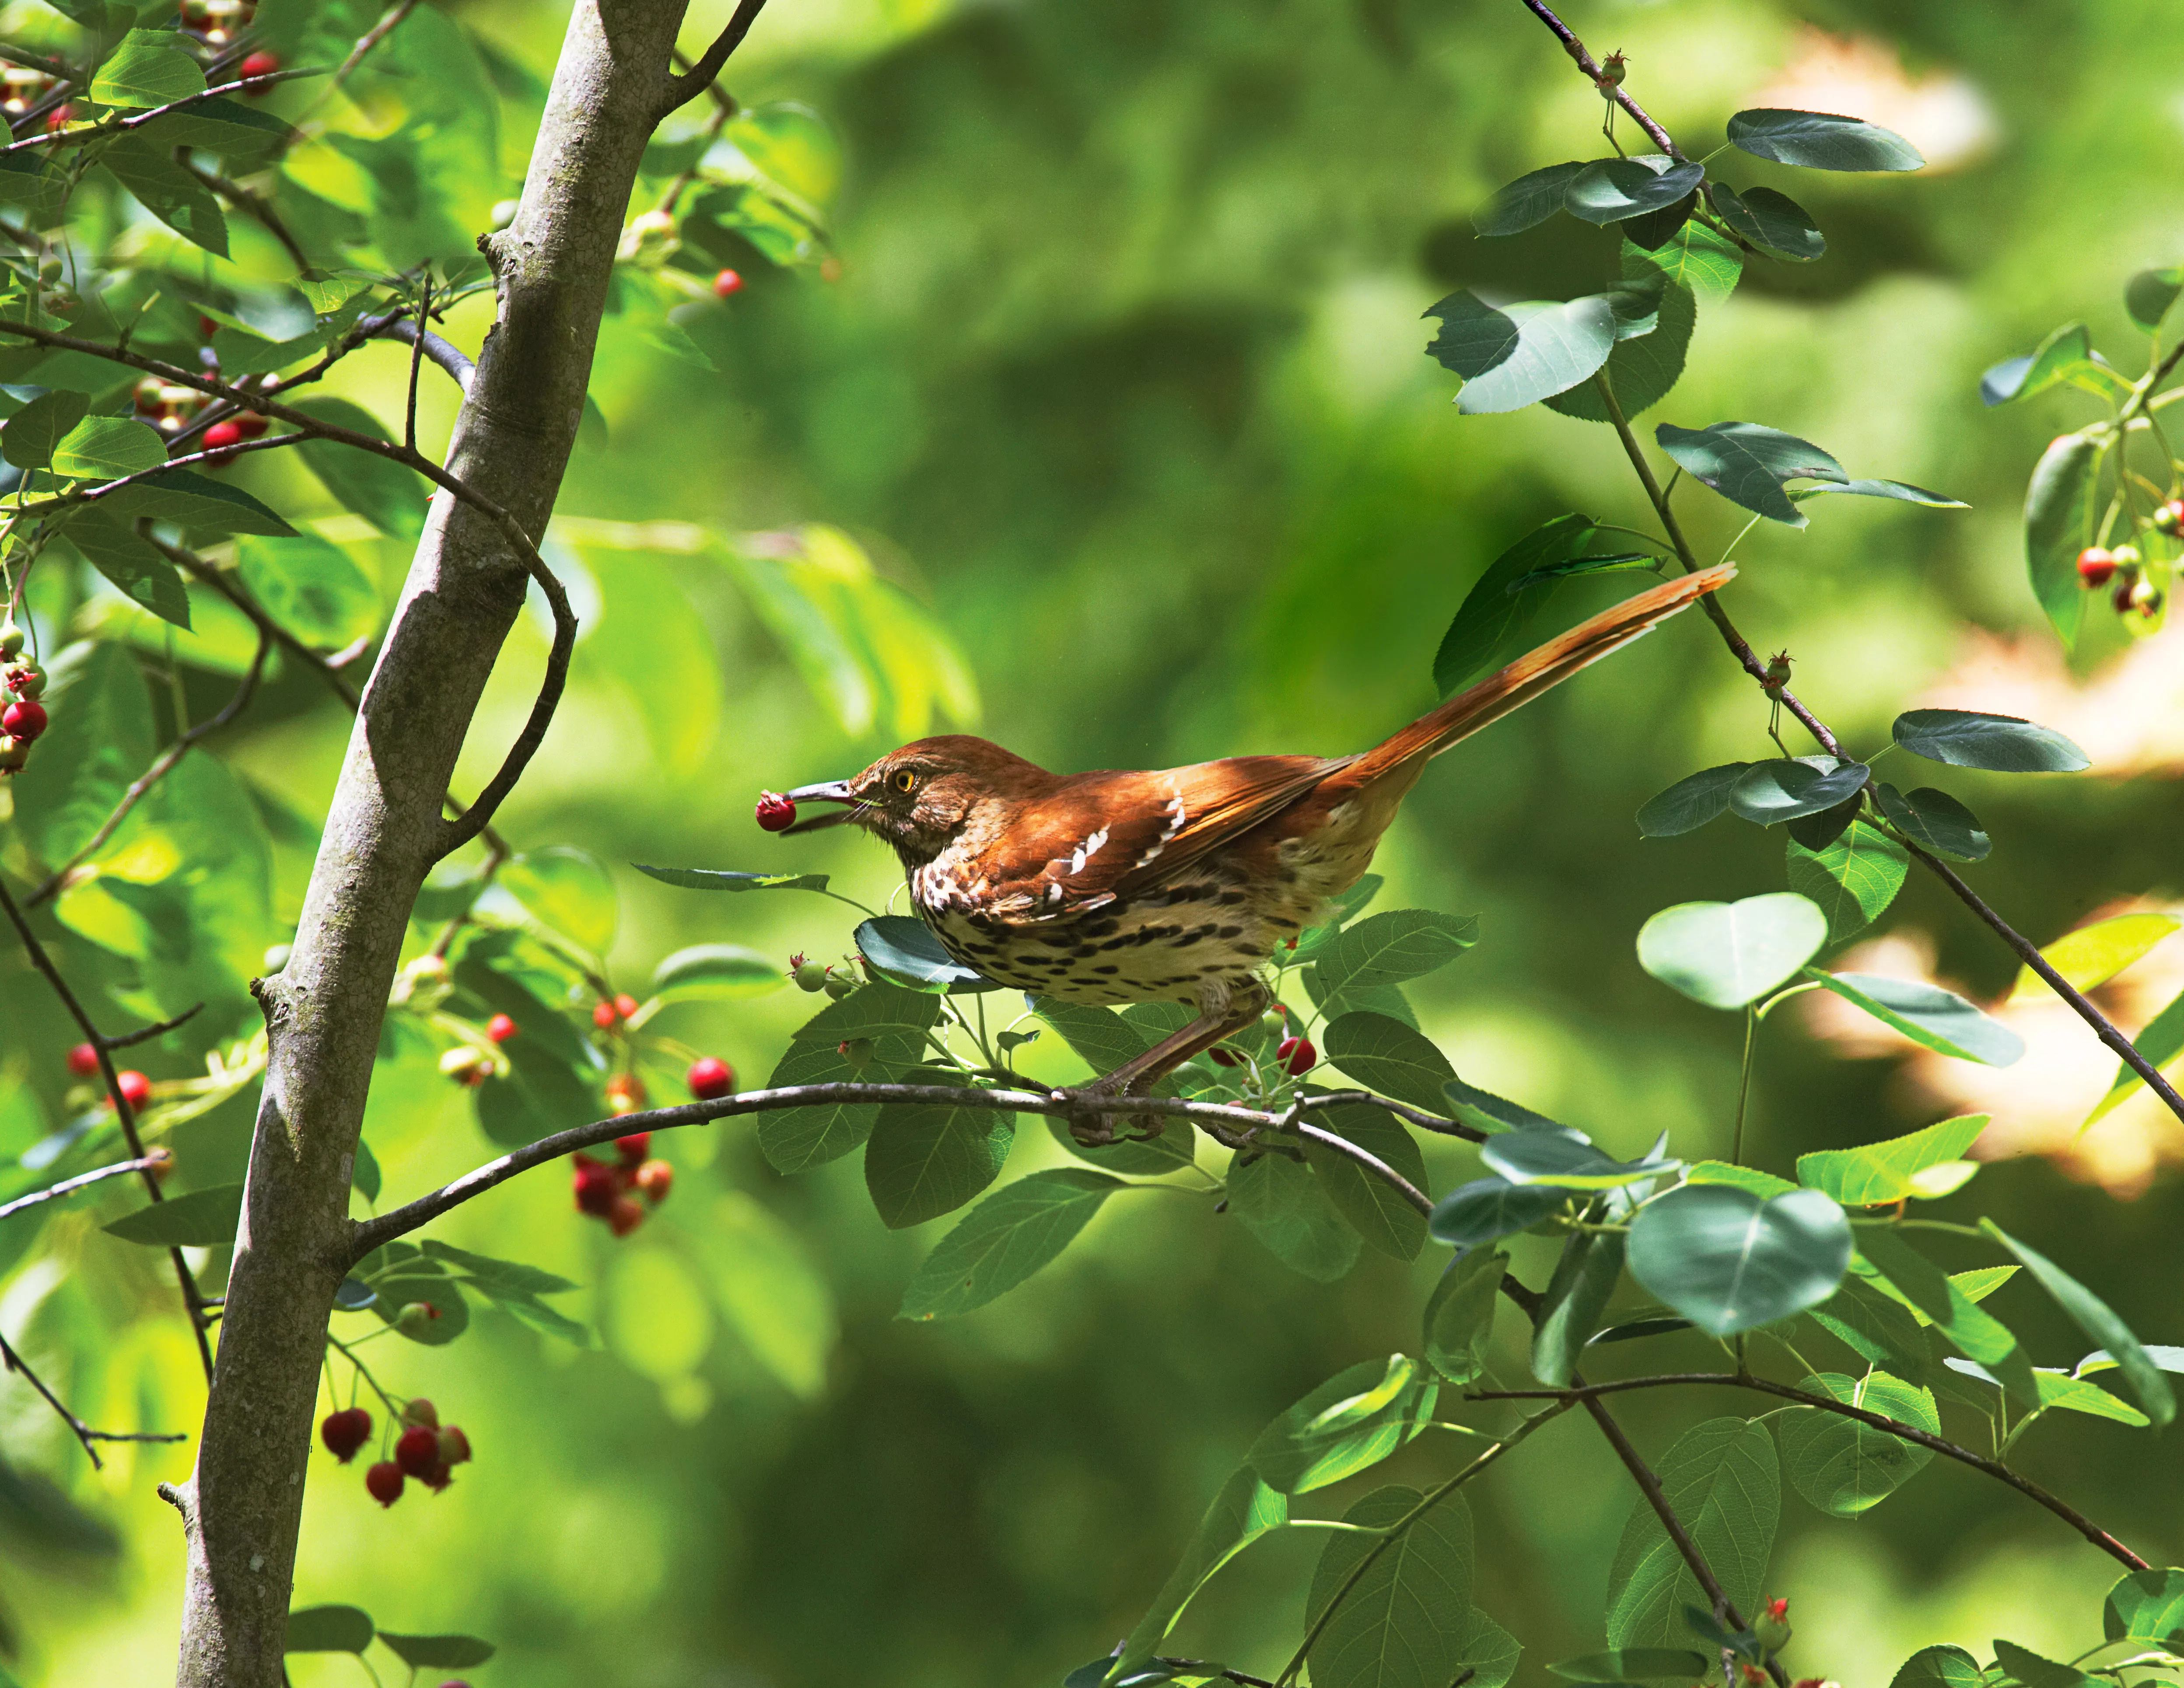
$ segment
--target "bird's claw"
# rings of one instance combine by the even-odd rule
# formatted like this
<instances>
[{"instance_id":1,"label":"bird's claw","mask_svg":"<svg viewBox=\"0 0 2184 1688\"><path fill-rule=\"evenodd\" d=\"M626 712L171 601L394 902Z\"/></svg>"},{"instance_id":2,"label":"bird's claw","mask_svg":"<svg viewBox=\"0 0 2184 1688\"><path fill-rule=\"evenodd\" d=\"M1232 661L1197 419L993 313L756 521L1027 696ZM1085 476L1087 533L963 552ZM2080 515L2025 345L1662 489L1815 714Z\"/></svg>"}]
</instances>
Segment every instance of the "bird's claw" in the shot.
<instances>
[{"instance_id":1,"label":"bird's claw","mask_svg":"<svg viewBox=\"0 0 2184 1688\"><path fill-rule=\"evenodd\" d=\"M1138 1142L1155 1140L1165 1134L1165 1119L1157 1113L1129 1117L1128 1133L1117 1131L1115 1113L1104 1107L1095 1108L1084 1105L1095 1101L1109 1104L1131 1093L1106 1089L1096 1084L1075 1090L1057 1090L1052 1093L1056 1099L1071 1106L1062 1117L1074 1142L1084 1148L1106 1146L1120 1141Z\"/></svg>"}]
</instances>

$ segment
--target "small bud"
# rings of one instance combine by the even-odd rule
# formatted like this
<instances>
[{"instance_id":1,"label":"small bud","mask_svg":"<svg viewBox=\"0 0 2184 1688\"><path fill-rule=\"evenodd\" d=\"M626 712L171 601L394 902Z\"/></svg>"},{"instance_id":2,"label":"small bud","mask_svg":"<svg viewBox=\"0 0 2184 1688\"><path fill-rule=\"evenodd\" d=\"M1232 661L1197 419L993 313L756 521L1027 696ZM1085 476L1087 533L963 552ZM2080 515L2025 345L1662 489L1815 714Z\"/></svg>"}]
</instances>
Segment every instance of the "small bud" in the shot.
<instances>
[{"instance_id":1,"label":"small bud","mask_svg":"<svg viewBox=\"0 0 2184 1688\"><path fill-rule=\"evenodd\" d=\"M1752 1624L1753 1635L1769 1653L1778 1652L1789 1643L1793 1631L1787 1619L1788 1599L1782 1597L1764 1602Z\"/></svg>"},{"instance_id":2,"label":"small bud","mask_svg":"<svg viewBox=\"0 0 2184 1688\"><path fill-rule=\"evenodd\" d=\"M1791 673L1792 660L1789 653L1786 650L1777 653L1770 659L1764 671L1763 688L1770 694L1778 694L1787 685Z\"/></svg>"},{"instance_id":3,"label":"small bud","mask_svg":"<svg viewBox=\"0 0 2184 1688\"><path fill-rule=\"evenodd\" d=\"M147 1163L145 1170L156 1183L164 1184L174 1170L175 1156L170 1149L163 1145L157 1145L148 1150L144 1157Z\"/></svg>"},{"instance_id":4,"label":"small bud","mask_svg":"<svg viewBox=\"0 0 2184 1688\"><path fill-rule=\"evenodd\" d=\"M1602 61L1597 83L1604 96L1612 97L1613 91L1624 82L1627 73L1625 56L1619 49Z\"/></svg>"}]
</instances>

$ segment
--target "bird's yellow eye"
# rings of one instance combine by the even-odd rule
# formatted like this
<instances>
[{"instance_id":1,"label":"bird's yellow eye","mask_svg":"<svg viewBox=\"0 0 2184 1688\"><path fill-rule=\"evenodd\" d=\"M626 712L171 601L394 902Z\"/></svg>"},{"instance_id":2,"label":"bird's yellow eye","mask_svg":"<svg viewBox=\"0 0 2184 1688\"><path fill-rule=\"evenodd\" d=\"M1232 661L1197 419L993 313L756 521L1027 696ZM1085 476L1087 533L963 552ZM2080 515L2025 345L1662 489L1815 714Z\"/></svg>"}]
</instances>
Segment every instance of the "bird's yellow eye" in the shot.
<instances>
[{"instance_id":1,"label":"bird's yellow eye","mask_svg":"<svg viewBox=\"0 0 2184 1688\"><path fill-rule=\"evenodd\" d=\"M913 772L907 770L900 770L890 776L889 784L899 793L908 794L915 789L918 783L918 776Z\"/></svg>"}]
</instances>

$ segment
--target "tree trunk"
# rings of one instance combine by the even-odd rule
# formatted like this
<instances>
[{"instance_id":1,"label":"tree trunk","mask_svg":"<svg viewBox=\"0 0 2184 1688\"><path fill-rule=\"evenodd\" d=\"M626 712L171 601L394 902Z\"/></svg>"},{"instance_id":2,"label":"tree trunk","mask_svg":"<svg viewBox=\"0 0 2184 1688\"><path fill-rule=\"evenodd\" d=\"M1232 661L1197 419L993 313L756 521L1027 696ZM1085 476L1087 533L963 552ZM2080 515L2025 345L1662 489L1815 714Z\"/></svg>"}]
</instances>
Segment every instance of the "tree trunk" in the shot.
<instances>
[{"instance_id":1,"label":"tree trunk","mask_svg":"<svg viewBox=\"0 0 2184 1688\"><path fill-rule=\"evenodd\" d=\"M490 521L439 493L351 736L289 962L257 988L271 1043L206 1417L192 1478L169 1495L184 1515L189 1565L177 1680L185 1688L277 1688L326 1326L351 1248L348 1183L385 1006L410 910L442 837L442 799L483 685L525 594L526 575ZM686 0L577 0L515 221L482 244L497 273L499 309L454 431L448 467L538 537L543 532L578 426L611 266L641 154L670 93L671 54Z\"/></svg>"}]
</instances>

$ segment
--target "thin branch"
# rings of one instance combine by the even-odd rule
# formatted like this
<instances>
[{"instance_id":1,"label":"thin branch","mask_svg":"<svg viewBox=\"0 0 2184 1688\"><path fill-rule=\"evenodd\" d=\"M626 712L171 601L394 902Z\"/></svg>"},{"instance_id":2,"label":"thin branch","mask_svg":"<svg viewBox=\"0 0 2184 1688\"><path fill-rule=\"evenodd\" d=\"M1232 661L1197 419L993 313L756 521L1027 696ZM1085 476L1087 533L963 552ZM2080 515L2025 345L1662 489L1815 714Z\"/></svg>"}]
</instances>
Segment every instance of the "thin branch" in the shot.
<instances>
[{"instance_id":1,"label":"thin branch","mask_svg":"<svg viewBox=\"0 0 2184 1688\"><path fill-rule=\"evenodd\" d=\"M1290 1128L1306 1131L1317 1140L1333 1135L1292 1123L1286 1115L1176 1098L1106 1095L1067 1090L1028 1091L922 1084L833 1083L752 1091L720 1100L621 1115L552 1134L484 1164L440 1189L352 1228L353 1262L526 1170L634 1132L662 1130L707 1123L722 1118L807 1106L914 1102L1057 1116L1155 1114L1228 1128ZM1385 1163L1338 1138L1328 1143L1393 1184L1424 1212L1431 1203ZM1402 1106L1362 1091L1343 1093L1343 1099L1400 1112Z\"/></svg>"},{"instance_id":2,"label":"thin branch","mask_svg":"<svg viewBox=\"0 0 2184 1688\"><path fill-rule=\"evenodd\" d=\"M281 243L299 270L311 270L311 261L292 234L264 196L185 157L181 166L207 187L257 220Z\"/></svg>"},{"instance_id":3,"label":"thin branch","mask_svg":"<svg viewBox=\"0 0 2184 1688\"><path fill-rule=\"evenodd\" d=\"M178 1443L188 1440L184 1433L120 1433L96 1430L70 1412L5 1340L4 1335L0 1335L0 1369L20 1374L67 1425L82 1446L94 1468L103 1468L95 1445L98 1441L148 1443Z\"/></svg>"},{"instance_id":4,"label":"thin branch","mask_svg":"<svg viewBox=\"0 0 2184 1688\"><path fill-rule=\"evenodd\" d=\"M1981 1471L2011 1486L2070 1525L2093 1545L2132 1569L2148 1568L2148 1562L2057 1496L1998 1460L1986 1457L1938 1435L1870 1410L1747 1373L1720 1373L1666 1374L1576 1386L1566 1390L1496 1390L1472 1392L1466 1398L1481 1400L1591 1400L1593 1396L1636 1390L1686 1385L1716 1385L1747 1389L1859 1420L1872 1427Z\"/></svg>"},{"instance_id":5,"label":"thin branch","mask_svg":"<svg viewBox=\"0 0 2184 1688\"><path fill-rule=\"evenodd\" d=\"M1581 70L1597 86L1602 86L1603 68L1586 50L1577 35L1542 0L1524 0L1524 3L1555 33ZM1673 159L1681 160L1684 157L1662 125L1656 121L1621 86L1616 86L1611 97L1638 123L1661 150Z\"/></svg>"},{"instance_id":6,"label":"thin branch","mask_svg":"<svg viewBox=\"0 0 2184 1688\"><path fill-rule=\"evenodd\" d=\"M766 0L741 0L727 26L687 72L670 79L668 93L659 114L661 119L710 87L729 58L741 44L765 4Z\"/></svg>"},{"instance_id":7,"label":"thin branch","mask_svg":"<svg viewBox=\"0 0 2184 1688\"><path fill-rule=\"evenodd\" d=\"M78 1175L0 1205L0 1221L14 1214L116 1176L151 1171L159 1162L159 1156L148 1156L140 1159L120 1162Z\"/></svg>"},{"instance_id":8,"label":"thin branch","mask_svg":"<svg viewBox=\"0 0 2184 1688\"><path fill-rule=\"evenodd\" d=\"M474 362L467 354L440 336L426 332L421 335L424 358L450 376L466 395L475 370ZM361 320L372 323L365 337L385 338L409 344L420 339L419 326L406 315L391 314L379 318Z\"/></svg>"},{"instance_id":9,"label":"thin branch","mask_svg":"<svg viewBox=\"0 0 2184 1688\"><path fill-rule=\"evenodd\" d=\"M414 9L417 0L398 0L365 35L360 37L333 75L332 86L337 86L348 78L361 63Z\"/></svg>"},{"instance_id":10,"label":"thin branch","mask_svg":"<svg viewBox=\"0 0 2184 1688\"><path fill-rule=\"evenodd\" d=\"M1396 1190L1422 1215L1430 1215L1433 1206L1431 1199L1412 1184L1407 1178L1369 1151L1337 1134L1299 1120L1290 1127L1300 1134L1329 1150L1349 1158Z\"/></svg>"},{"instance_id":11,"label":"thin branch","mask_svg":"<svg viewBox=\"0 0 2184 1688\"><path fill-rule=\"evenodd\" d=\"M63 58L45 54L13 40L0 40L0 57L15 64L40 70L60 81L72 83L79 74Z\"/></svg>"},{"instance_id":12,"label":"thin branch","mask_svg":"<svg viewBox=\"0 0 2184 1688\"><path fill-rule=\"evenodd\" d=\"M420 369L426 340L432 295L429 266L421 281L418 304L413 333L410 338L410 354L407 387L404 441L406 448L413 453L416 450L416 416Z\"/></svg>"},{"instance_id":13,"label":"thin branch","mask_svg":"<svg viewBox=\"0 0 2184 1688\"><path fill-rule=\"evenodd\" d=\"M17 931L33 964L43 976L97 1054L102 1078L133 1160L149 1162L132 1108L121 1089L109 1042L103 1037L29 924L25 916L0 878L0 907ZM212 1362L200 1292L180 1246L169 1251L206 1377L211 1378ZM165 1199L148 1162L140 1173L148 1197L153 1203Z\"/></svg>"},{"instance_id":14,"label":"thin branch","mask_svg":"<svg viewBox=\"0 0 2184 1688\"><path fill-rule=\"evenodd\" d=\"M103 1038L101 1041L109 1050L128 1047L153 1039L180 1028L202 1011L206 1005L201 1001L177 1015L127 1033Z\"/></svg>"},{"instance_id":15,"label":"thin branch","mask_svg":"<svg viewBox=\"0 0 2184 1688\"><path fill-rule=\"evenodd\" d=\"M103 136L133 131L171 113L233 93L267 88L281 81L326 74L324 66L315 66L275 71L221 83L177 100L124 117L48 131L0 147L0 153L9 153L36 147L85 142Z\"/></svg>"},{"instance_id":16,"label":"thin branch","mask_svg":"<svg viewBox=\"0 0 2184 1688\"><path fill-rule=\"evenodd\" d=\"M218 713L181 733L123 794L122 797L91 838L63 863L25 900L33 908L59 891L76 867L105 844L131 810L203 738L227 726L248 705L260 682L274 640L262 627L254 655L236 693Z\"/></svg>"}]
</instances>

